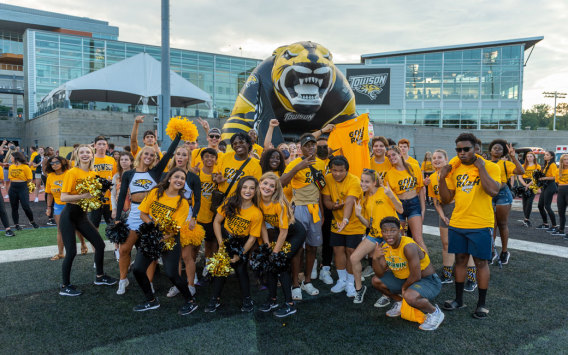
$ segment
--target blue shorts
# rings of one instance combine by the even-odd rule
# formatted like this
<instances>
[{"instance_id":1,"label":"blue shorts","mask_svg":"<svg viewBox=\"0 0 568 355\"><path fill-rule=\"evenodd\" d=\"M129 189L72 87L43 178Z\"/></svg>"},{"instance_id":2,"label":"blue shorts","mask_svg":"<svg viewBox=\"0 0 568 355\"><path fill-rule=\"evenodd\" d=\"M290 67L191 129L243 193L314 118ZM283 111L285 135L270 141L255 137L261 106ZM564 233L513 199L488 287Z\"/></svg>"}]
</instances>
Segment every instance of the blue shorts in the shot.
<instances>
[{"instance_id":1,"label":"blue shorts","mask_svg":"<svg viewBox=\"0 0 568 355\"><path fill-rule=\"evenodd\" d=\"M384 241L384 239L380 237L374 237L369 235L365 235L365 239L366 239L374 243L381 245Z\"/></svg>"},{"instance_id":2,"label":"blue shorts","mask_svg":"<svg viewBox=\"0 0 568 355\"><path fill-rule=\"evenodd\" d=\"M53 209L53 214L56 215L60 215L63 210L63 209L65 206L65 204L58 204L54 202Z\"/></svg>"},{"instance_id":3,"label":"blue shorts","mask_svg":"<svg viewBox=\"0 0 568 355\"><path fill-rule=\"evenodd\" d=\"M441 290L441 281L439 277L436 273L432 273L434 274L422 278L410 286L409 289L412 289L419 293L423 297L432 300L437 297ZM380 277L381 282L384 283L391 293L396 294L401 294L402 290L402 287L406 281L406 279L400 279L396 278L391 270L387 270L382 277Z\"/></svg>"},{"instance_id":4,"label":"blue shorts","mask_svg":"<svg viewBox=\"0 0 568 355\"><path fill-rule=\"evenodd\" d=\"M499 205L511 205L513 200L513 197L511 192L509 188L506 184L503 184L497 195L493 197L492 201L494 206Z\"/></svg>"},{"instance_id":5,"label":"blue shorts","mask_svg":"<svg viewBox=\"0 0 568 355\"><path fill-rule=\"evenodd\" d=\"M448 236L449 245L448 248L448 253L454 253L469 254L476 258L484 260L491 260L492 245L493 239L492 240L493 228L468 229L456 228L450 226Z\"/></svg>"},{"instance_id":6,"label":"blue shorts","mask_svg":"<svg viewBox=\"0 0 568 355\"><path fill-rule=\"evenodd\" d=\"M397 213L399 220L404 221L416 216L421 216L422 213L419 196L415 196L415 197L410 199L404 200L400 200L402 204L403 208L403 214Z\"/></svg>"}]
</instances>

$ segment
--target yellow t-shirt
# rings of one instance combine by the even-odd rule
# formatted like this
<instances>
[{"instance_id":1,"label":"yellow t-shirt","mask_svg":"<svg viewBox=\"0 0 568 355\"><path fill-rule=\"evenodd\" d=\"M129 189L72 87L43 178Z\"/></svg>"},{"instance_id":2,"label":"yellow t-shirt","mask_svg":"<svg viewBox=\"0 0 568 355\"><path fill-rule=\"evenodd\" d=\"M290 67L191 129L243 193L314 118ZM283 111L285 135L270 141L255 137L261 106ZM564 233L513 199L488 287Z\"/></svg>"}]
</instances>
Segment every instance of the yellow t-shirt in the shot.
<instances>
[{"instance_id":1,"label":"yellow t-shirt","mask_svg":"<svg viewBox=\"0 0 568 355\"><path fill-rule=\"evenodd\" d=\"M291 184L289 184L284 187L283 188L283 192L286 198L289 202L292 202L294 194L293 195L293 190ZM281 175L279 172L275 171L274 173L279 177L281 177Z\"/></svg>"},{"instance_id":2,"label":"yellow t-shirt","mask_svg":"<svg viewBox=\"0 0 568 355\"><path fill-rule=\"evenodd\" d=\"M546 172L545 176L548 177L556 177L558 174L558 168L556 164L557 163L551 163L547 171ZM545 169L544 167L543 169Z\"/></svg>"},{"instance_id":3,"label":"yellow t-shirt","mask_svg":"<svg viewBox=\"0 0 568 355\"><path fill-rule=\"evenodd\" d=\"M38 153L34 151L35 152L32 152L30 156L30 160L28 161L33 162L34 160L34 159L38 154Z\"/></svg>"},{"instance_id":4,"label":"yellow t-shirt","mask_svg":"<svg viewBox=\"0 0 568 355\"><path fill-rule=\"evenodd\" d=\"M511 176L514 175L513 172L516 168L516 166L513 162L502 160L497 160L499 161L493 163L498 165L501 170L501 177L499 182L502 183L506 183Z\"/></svg>"},{"instance_id":5,"label":"yellow t-shirt","mask_svg":"<svg viewBox=\"0 0 568 355\"><path fill-rule=\"evenodd\" d=\"M359 200L363 195L360 184L360 179L354 175L348 172L343 181L339 182L336 181L331 174L325 176L326 185L322 191L322 195L328 195L333 202L339 201L340 203L344 203L348 196L352 196ZM333 217L331 225L331 231L338 234L345 235L356 235L365 233L366 228L359 220L356 216L354 210L349 218L349 221L346 227L341 232L337 233L337 226L344 218L343 213L343 209L336 210L332 211Z\"/></svg>"},{"instance_id":6,"label":"yellow t-shirt","mask_svg":"<svg viewBox=\"0 0 568 355\"><path fill-rule=\"evenodd\" d=\"M446 177L447 189L455 191L455 207L450 220L450 226L463 229L470 229L493 228L494 224L494 213L492 205L492 197L484 191L480 180L478 168L473 165L461 164ZM485 167L490 177L498 183L501 177L501 169L495 164L485 160Z\"/></svg>"},{"instance_id":7,"label":"yellow t-shirt","mask_svg":"<svg viewBox=\"0 0 568 355\"><path fill-rule=\"evenodd\" d=\"M398 216L393 202L385 193L383 187L379 187L373 195L363 199L362 212L363 217L369 221L370 221L369 235L376 238L382 238L380 227L380 223L383 218L391 216L398 218ZM395 195L396 200L401 201Z\"/></svg>"},{"instance_id":8,"label":"yellow t-shirt","mask_svg":"<svg viewBox=\"0 0 568 355\"><path fill-rule=\"evenodd\" d=\"M532 165L524 167L525 171L525 173L521 176L525 179L532 179L533 173L536 170L541 170L541 166L539 164L535 164L533 165Z\"/></svg>"},{"instance_id":9,"label":"yellow t-shirt","mask_svg":"<svg viewBox=\"0 0 568 355\"><path fill-rule=\"evenodd\" d=\"M29 181L33 179L32 171L31 171L30 167L26 164L21 164L17 165L13 164L9 166L9 178L11 181L16 180L25 181Z\"/></svg>"},{"instance_id":10,"label":"yellow t-shirt","mask_svg":"<svg viewBox=\"0 0 568 355\"><path fill-rule=\"evenodd\" d=\"M369 141L369 131L368 133L369 117L367 112L353 119L335 125L334 130L329 134L328 145L332 150L341 149L341 154L347 158L350 166L349 171L356 176L360 176L364 168L370 168L370 163L367 158L370 154L368 145Z\"/></svg>"},{"instance_id":11,"label":"yellow t-shirt","mask_svg":"<svg viewBox=\"0 0 568 355\"><path fill-rule=\"evenodd\" d=\"M255 143L254 143L252 148L251 151L251 156L256 158L259 159L260 159L264 150L261 146Z\"/></svg>"},{"instance_id":12,"label":"yellow t-shirt","mask_svg":"<svg viewBox=\"0 0 568 355\"><path fill-rule=\"evenodd\" d=\"M396 195L399 195L405 192L413 190L418 190L424 186L423 183L422 173L418 165L410 164L414 177L410 175L406 169L402 170L397 170L394 166L388 171L386 179L390 188L391 188Z\"/></svg>"},{"instance_id":13,"label":"yellow t-shirt","mask_svg":"<svg viewBox=\"0 0 568 355\"><path fill-rule=\"evenodd\" d=\"M389 268L397 279L406 279L411 275L408 266L408 261L404 253L404 248L410 244L416 244L424 253L424 257L420 261L420 271L424 270L430 263L429 255L411 238L405 236L401 236L401 240L398 248L395 249L386 243L383 244L384 257Z\"/></svg>"},{"instance_id":14,"label":"yellow t-shirt","mask_svg":"<svg viewBox=\"0 0 568 355\"><path fill-rule=\"evenodd\" d=\"M224 227L227 231L227 232L235 237L245 237L252 236L258 238L261 236L261 231L263 220L263 215L259 208L253 205L245 209L241 209L239 214L236 215L231 218L227 218L223 210L224 204L218 208L217 213L225 217L224 223Z\"/></svg>"},{"instance_id":15,"label":"yellow t-shirt","mask_svg":"<svg viewBox=\"0 0 568 355\"><path fill-rule=\"evenodd\" d=\"M426 173L433 173L434 171L434 169L431 161L423 161L421 168L422 171Z\"/></svg>"},{"instance_id":16,"label":"yellow t-shirt","mask_svg":"<svg viewBox=\"0 0 568 355\"><path fill-rule=\"evenodd\" d=\"M437 171L435 172L429 176L430 182L428 186L428 192L429 196L434 198L438 200L440 203L439 191L438 187L439 183L438 173Z\"/></svg>"},{"instance_id":17,"label":"yellow t-shirt","mask_svg":"<svg viewBox=\"0 0 568 355\"><path fill-rule=\"evenodd\" d=\"M559 168L556 177L556 182L560 185L567 185L568 183L568 169L562 169L562 176L560 176L560 170Z\"/></svg>"},{"instance_id":18,"label":"yellow t-shirt","mask_svg":"<svg viewBox=\"0 0 568 355\"><path fill-rule=\"evenodd\" d=\"M214 215L213 211L210 211L212 191L217 188L217 184L212 180L212 174L207 174L200 170L199 175L201 186L201 205L199 212L197 216L197 221L201 223L208 223L212 222Z\"/></svg>"},{"instance_id":19,"label":"yellow t-shirt","mask_svg":"<svg viewBox=\"0 0 568 355\"><path fill-rule=\"evenodd\" d=\"M84 179L88 177L92 177L97 174L93 171L89 171L87 172L77 167L74 167L66 172L63 181L63 186L61 190L62 193L67 193L73 195L79 194L76 189L76 185Z\"/></svg>"},{"instance_id":20,"label":"yellow t-shirt","mask_svg":"<svg viewBox=\"0 0 568 355\"><path fill-rule=\"evenodd\" d=\"M374 156L370 158L370 169L375 170L377 173L381 178L381 179L385 180L387 172L392 168L392 166L388 158L385 155L384 162L382 163L377 163L375 160Z\"/></svg>"},{"instance_id":21,"label":"yellow t-shirt","mask_svg":"<svg viewBox=\"0 0 568 355\"><path fill-rule=\"evenodd\" d=\"M420 167L420 166L419 162L415 159L413 157L409 156L407 160L406 158L406 162L407 162L412 165L416 165L416 166Z\"/></svg>"},{"instance_id":22,"label":"yellow t-shirt","mask_svg":"<svg viewBox=\"0 0 568 355\"><path fill-rule=\"evenodd\" d=\"M299 189L313 183L313 177L311 171L312 170L308 167L297 172L293 177L289 185L294 189ZM326 167L325 161L322 160L316 157L313 167L320 172L325 175ZM289 163L286 167L284 173L285 174L289 173L293 168L303 160L302 157L298 157Z\"/></svg>"},{"instance_id":23,"label":"yellow t-shirt","mask_svg":"<svg viewBox=\"0 0 568 355\"><path fill-rule=\"evenodd\" d=\"M281 203L270 203L266 206L261 200L260 204L260 208L263 214L264 221L273 227L283 229L288 229L289 225L289 220L287 212L287 207L279 204Z\"/></svg>"},{"instance_id":24,"label":"yellow t-shirt","mask_svg":"<svg viewBox=\"0 0 568 355\"><path fill-rule=\"evenodd\" d=\"M222 158L218 160L218 164L214 168L214 172L222 174L226 181L219 185L219 190L226 193L226 197L234 192L238 184L238 180L244 176L253 176L258 180L262 175L262 171L258 160L253 158L249 161L242 171L233 185L230 192L226 190L233 179L235 179L235 173L246 160L235 160L235 154L224 154Z\"/></svg>"},{"instance_id":25,"label":"yellow t-shirt","mask_svg":"<svg viewBox=\"0 0 568 355\"><path fill-rule=\"evenodd\" d=\"M58 175L54 172L48 174L45 186L45 191L53 196L54 202L60 205L65 204L60 200L61 195L61 191L63 184L65 173Z\"/></svg>"},{"instance_id":26,"label":"yellow t-shirt","mask_svg":"<svg viewBox=\"0 0 568 355\"><path fill-rule=\"evenodd\" d=\"M199 149L194 149L191 153L191 158L190 167L194 167L199 163L201 169L203 166L203 162L201 157L201 153L205 148L197 148ZM224 154L223 152L219 151L217 151L217 159L216 166L219 161L220 161Z\"/></svg>"},{"instance_id":27,"label":"yellow t-shirt","mask_svg":"<svg viewBox=\"0 0 568 355\"><path fill-rule=\"evenodd\" d=\"M169 216L175 221L177 225L181 227L187 219L189 212L189 206L188 201L180 196L170 197L164 192L162 196L158 199L157 196L158 189L154 187L137 208L142 212L149 215L152 219L158 223L160 219ZM177 205L180 198L181 200L179 207Z\"/></svg>"},{"instance_id":28,"label":"yellow t-shirt","mask_svg":"<svg viewBox=\"0 0 568 355\"><path fill-rule=\"evenodd\" d=\"M97 176L104 178L108 180L112 181L113 176L117 173L117 169L116 160L110 156L106 156L102 158L94 157L94 170ZM105 204L110 204L110 190L105 193L105 197L109 199Z\"/></svg>"}]
</instances>

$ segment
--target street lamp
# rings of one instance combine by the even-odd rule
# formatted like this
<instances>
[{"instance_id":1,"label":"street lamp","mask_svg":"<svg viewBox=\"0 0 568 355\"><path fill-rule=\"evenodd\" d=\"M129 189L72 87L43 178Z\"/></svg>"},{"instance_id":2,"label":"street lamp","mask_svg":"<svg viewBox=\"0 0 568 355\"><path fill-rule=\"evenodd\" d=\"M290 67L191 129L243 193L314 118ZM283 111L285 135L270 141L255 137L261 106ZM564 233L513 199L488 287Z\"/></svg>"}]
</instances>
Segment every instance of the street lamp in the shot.
<instances>
[{"instance_id":1,"label":"street lamp","mask_svg":"<svg viewBox=\"0 0 568 355\"><path fill-rule=\"evenodd\" d=\"M567 94L568 93L561 93L557 91L553 91L555 92L543 92L544 97L547 98L554 98L554 114L553 127L553 131L556 131L556 113L557 99L565 98Z\"/></svg>"}]
</instances>

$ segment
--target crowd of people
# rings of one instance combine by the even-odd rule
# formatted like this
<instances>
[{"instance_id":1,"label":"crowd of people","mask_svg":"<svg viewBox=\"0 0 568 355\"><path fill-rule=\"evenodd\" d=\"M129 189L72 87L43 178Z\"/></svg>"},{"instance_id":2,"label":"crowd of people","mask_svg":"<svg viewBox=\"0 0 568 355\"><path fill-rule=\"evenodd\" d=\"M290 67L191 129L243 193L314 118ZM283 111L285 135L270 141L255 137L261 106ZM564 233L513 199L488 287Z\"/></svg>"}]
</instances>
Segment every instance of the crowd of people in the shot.
<instances>
[{"instance_id":1,"label":"crowd of people","mask_svg":"<svg viewBox=\"0 0 568 355\"><path fill-rule=\"evenodd\" d=\"M181 295L185 299L178 313L185 316L199 308L194 297L198 284L211 284L212 296L204 312L215 312L221 305L226 276L211 275L206 267L199 273L195 263L202 247L207 265L229 238L235 239L243 252L230 258L230 265L239 282L243 313L254 311L247 257L263 244L270 244L274 255L285 250L286 268L254 275L269 290L267 299L255 308L262 312L274 312L275 317L287 317L297 312L296 304L304 295L317 296L319 291L312 281L317 278L330 287L332 293L343 294L357 304L363 303L367 288L361 280L372 276L372 286L383 294L374 305L380 308L392 305L385 316L408 318L410 313L421 316L420 330L436 330L444 319L444 313L464 308L463 293L478 290L478 301L472 314L477 319L487 318L489 311L486 300L490 276L489 263L509 264L510 254L508 247L508 220L514 192L522 197L525 227L532 227L530 216L535 195L541 190L538 206L543 222L537 228L565 238L565 214L568 203L568 155L563 155L557 168L552 151L546 154L544 167L537 164L535 155L530 151L519 160L512 145L501 139L491 141L487 155L483 156L481 143L472 133L462 133L455 140L455 158L440 148L427 153L421 163L409 156L410 142L404 138L397 142L381 136L372 137L369 167L356 174L350 172L350 160L328 147L328 136L336 128L330 124L317 132L303 134L298 141L272 146L271 139L278 122L272 119L263 145L258 144L256 131L233 134L228 143L222 142L220 129L210 127L205 120L198 120L207 133L207 146L199 147L196 141L182 141L179 134L164 153L158 148L155 131L145 131L142 136L143 147L138 146L138 127L143 121L143 115L135 118L130 145L119 152L101 135L88 144L76 145L70 156L62 157L51 148L33 148L29 159L6 140L1 144L4 185L16 231L21 230L17 208L21 205L31 225L38 228L29 204L31 192L37 197L43 184L46 196L48 223L57 226L58 253L51 260L62 259L62 283L58 293L63 296L78 296L83 293L70 282L73 261L77 253L76 237L80 239L82 255L88 252L87 240L94 249L95 285L117 285L116 295L124 295L130 284L127 273L131 270L145 298L133 311L146 311L160 307L153 283L157 262L140 251L131 261L131 252L139 243L141 225L169 218L193 231L199 224L205 232L203 244L181 244L179 232L164 235L177 243L162 250L160 261L165 274L173 284L166 297ZM103 264L105 245L98 228L103 217L107 225L125 224L129 230L126 240L115 246L119 278L115 279L105 273ZM436 271L421 233L427 205L433 205L438 214L442 249L442 263ZM94 175L113 181L105 203L87 213L78 202L94 197L78 190L78 184ZM438 305L434 302L444 284L454 283L455 297ZM0 203L0 215L7 236L14 236L4 206ZM559 225L551 208L552 197L558 191ZM498 229L502 247L498 254L494 243ZM284 302L278 305L278 284L282 290Z\"/></svg>"}]
</instances>

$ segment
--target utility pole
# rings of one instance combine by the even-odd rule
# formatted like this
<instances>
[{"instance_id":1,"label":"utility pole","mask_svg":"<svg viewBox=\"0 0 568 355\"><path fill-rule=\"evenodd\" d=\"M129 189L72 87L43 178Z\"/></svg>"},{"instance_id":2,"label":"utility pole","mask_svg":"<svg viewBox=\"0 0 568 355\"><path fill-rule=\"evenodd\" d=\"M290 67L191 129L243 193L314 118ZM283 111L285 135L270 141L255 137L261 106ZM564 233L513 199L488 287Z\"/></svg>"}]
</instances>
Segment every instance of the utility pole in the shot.
<instances>
[{"instance_id":1,"label":"utility pole","mask_svg":"<svg viewBox=\"0 0 568 355\"><path fill-rule=\"evenodd\" d=\"M544 97L547 98L554 98L554 112L553 127L553 131L556 131L556 114L557 108L556 110L557 104L557 99L565 98L567 94L568 93L561 93L557 91L553 91L555 92L543 92Z\"/></svg>"},{"instance_id":2,"label":"utility pole","mask_svg":"<svg viewBox=\"0 0 568 355\"><path fill-rule=\"evenodd\" d=\"M161 39L162 43L161 48L161 93L159 123L161 146L162 149L167 149L169 145L170 141L165 132L165 130L171 116L170 71L170 28L169 24L170 18L169 0L161 0Z\"/></svg>"}]
</instances>

